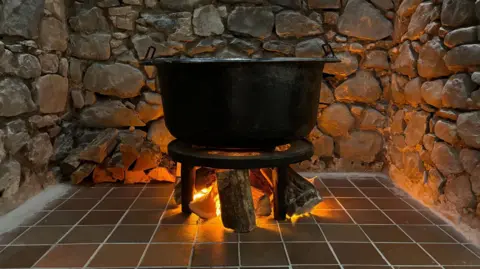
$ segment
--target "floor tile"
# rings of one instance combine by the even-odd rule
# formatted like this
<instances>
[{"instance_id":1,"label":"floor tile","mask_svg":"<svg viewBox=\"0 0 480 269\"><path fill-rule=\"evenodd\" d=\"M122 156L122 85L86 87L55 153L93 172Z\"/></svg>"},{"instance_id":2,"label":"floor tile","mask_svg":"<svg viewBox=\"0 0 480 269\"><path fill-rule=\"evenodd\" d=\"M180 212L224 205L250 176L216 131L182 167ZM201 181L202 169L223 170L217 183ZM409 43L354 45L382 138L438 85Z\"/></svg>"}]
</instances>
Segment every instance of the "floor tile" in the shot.
<instances>
[{"instance_id":1,"label":"floor tile","mask_svg":"<svg viewBox=\"0 0 480 269\"><path fill-rule=\"evenodd\" d=\"M100 249L93 259L88 265L88 267L136 267L143 253L146 246L145 244L104 244ZM160 252L156 254L159 255Z\"/></svg>"},{"instance_id":2,"label":"floor tile","mask_svg":"<svg viewBox=\"0 0 480 269\"><path fill-rule=\"evenodd\" d=\"M376 176L376 178L380 183L389 188L391 187L395 187L395 185L393 181L389 178L382 177L380 176Z\"/></svg>"},{"instance_id":3,"label":"floor tile","mask_svg":"<svg viewBox=\"0 0 480 269\"><path fill-rule=\"evenodd\" d=\"M322 183L329 188L332 187L355 187L345 178L339 178L341 179L333 178L321 178Z\"/></svg>"},{"instance_id":4,"label":"floor tile","mask_svg":"<svg viewBox=\"0 0 480 269\"><path fill-rule=\"evenodd\" d=\"M345 223L353 223L353 222L349 216L348 216L344 210L318 210L313 212L312 213L312 217L313 216L317 223L332 223L332 224L336 223L340 224Z\"/></svg>"},{"instance_id":5,"label":"floor tile","mask_svg":"<svg viewBox=\"0 0 480 269\"><path fill-rule=\"evenodd\" d=\"M423 266L419 267L413 266L394 266L395 269L441 269L441 267L439 266ZM459 268L455 267L455 269L467 269L465 268ZM454 269L452 268L444 268L447 269ZM348 269L350 269L349 267ZM470 267L469 269L471 269Z\"/></svg>"},{"instance_id":6,"label":"floor tile","mask_svg":"<svg viewBox=\"0 0 480 269\"><path fill-rule=\"evenodd\" d=\"M38 225L73 225L77 223L87 212L88 211L53 211L47 216L43 219L42 219Z\"/></svg>"},{"instance_id":7,"label":"floor tile","mask_svg":"<svg viewBox=\"0 0 480 269\"><path fill-rule=\"evenodd\" d=\"M194 246L193 256L192 261L192 266L239 266L238 253L238 244L234 243L216 243L214 244L198 244Z\"/></svg>"},{"instance_id":8,"label":"floor tile","mask_svg":"<svg viewBox=\"0 0 480 269\"><path fill-rule=\"evenodd\" d=\"M0 245L7 245L17 238L19 236L29 228L27 227L18 227L6 232L0 234Z\"/></svg>"},{"instance_id":9,"label":"floor tile","mask_svg":"<svg viewBox=\"0 0 480 269\"><path fill-rule=\"evenodd\" d=\"M241 233L240 236L240 241L243 242L252 242L257 241L255 242L264 241L281 241L281 239L278 227L275 223L274 225L257 225L257 228L256 228L252 231L248 233Z\"/></svg>"},{"instance_id":10,"label":"floor tile","mask_svg":"<svg viewBox=\"0 0 480 269\"><path fill-rule=\"evenodd\" d=\"M112 225L117 224L120 219L124 214L124 212L122 211L91 211L90 213L86 215L84 219L79 223L82 225Z\"/></svg>"},{"instance_id":11,"label":"floor tile","mask_svg":"<svg viewBox=\"0 0 480 269\"><path fill-rule=\"evenodd\" d=\"M163 224L197 224L199 218L197 215L193 214L185 214L181 212L181 208L176 208L178 209L173 209L166 211L162 217L161 222Z\"/></svg>"},{"instance_id":12,"label":"floor tile","mask_svg":"<svg viewBox=\"0 0 480 269\"><path fill-rule=\"evenodd\" d=\"M241 266L267 266L284 265L288 265L284 247L282 243L240 243L240 248Z\"/></svg>"},{"instance_id":13,"label":"floor tile","mask_svg":"<svg viewBox=\"0 0 480 269\"><path fill-rule=\"evenodd\" d=\"M401 210L401 209L408 210L414 210L411 206L402 200L398 198L371 198L372 202L377 205L380 209L384 209Z\"/></svg>"},{"instance_id":14,"label":"floor tile","mask_svg":"<svg viewBox=\"0 0 480 269\"><path fill-rule=\"evenodd\" d=\"M316 223L312 215L310 214L307 215L296 216L293 218L288 218L288 216L286 220L275 221L275 220L269 224L276 224L277 221L280 224L314 224ZM259 222L259 218L257 216L257 224L263 224Z\"/></svg>"},{"instance_id":15,"label":"floor tile","mask_svg":"<svg viewBox=\"0 0 480 269\"><path fill-rule=\"evenodd\" d=\"M153 242L193 242L195 238L197 231L197 226L191 225L160 225L158 229L153 238ZM224 227L216 226L220 231Z\"/></svg>"},{"instance_id":16,"label":"floor tile","mask_svg":"<svg viewBox=\"0 0 480 269\"><path fill-rule=\"evenodd\" d=\"M69 199L62 204L56 209L59 210L89 210L95 206L98 203L99 199Z\"/></svg>"},{"instance_id":17,"label":"floor tile","mask_svg":"<svg viewBox=\"0 0 480 269\"><path fill-rule=\"evenodd\" d=\"M340 269L340 266L336 265L296 265L292 266L292 269Z\"/></svg>"},{"instance_id":18,"label":"floor tile","mask_svg":"<svg viewBox=\"0 0 480 269\"><path fill-rule=\"evenodd\" d=\"M360 228L356 225L320 225L328 241L343 241L347 242L349 241L364 242L368 242L368 239Z\"/></svg>"},{"instance_id":19,"label":"floor tile","mask_svg":"<svg viewBox=\"0 0 480 269\"><path fill-rule=\"evenodd\" d=\"M74 198L95 198L99 199L105 196L110 190L110 188L83 188L72 197Z\"/></svg>"},{"instance_id":20,"label":"floor tile","mask_svg":"<svg viewBox=\"0 0 480 269\"><path fill-rule=\"evenodd\" d=\"M425 210L429 210L428 208L424 206L421 202L415 199L411 198L402 198L403 200L414 208L421 211Z\"/></svg>"},{"instance_id":21,"label":"floor tile","mask_svg":"<svg viewBox=\"0 0 480 269\"><path fill-rule=\"evenodd\" d=\"M68 200L66 199L56 199L47 203L42 209L43 210L53 210L66 201Z\"/></svg>"},{"instance_id":22,"label":"floor tile","mask_svg":"<svg viewBox=\"0 0 480 269\"><path fill-rule=\"evenodd\" d=\"M13 242L12 244L53 244L57 242L62 236L66 234L70 227L32 227Z\"/></svg>"},{"instance_id":23,"label":"floor tile","mask_svg":"<svg viewBox=\"0 0 480 269\"><path fill-rule=\"evenodd\" d=\"M41 259L36 265L36 267L43 267L47 268L60 267L64 268L73 267L83 267L98 247L100 245L58 245L48 252L46 256Z\"/></svg>"},{"instance_id":24,"label":"floor tile","mask_svg":"<svg viewBox=\"0 0 480 269\"><path fill-rule=\"evenodd\" d=\"M412 240L401 230L397 226L393 225L362 225L361 227L368 236L373 242L412 242Z\"/></svg>"},{"instance_id":25,"label":"floor tile","mask_svg":"<svg viewBox=\"0 0 480 269\"><path fill-rule=\"evenodd\" d=\"M199 225L198 228L197 236L196 241L199 242L237 242L238 240L238 235L232 231L230 230L224 229L222 225L210 225L206 224L208 225Z\"/></svg>"},{"instance_id":26,"label":"floor tile","mask_svg":"<svg viewBox=\"0 0 480 269\"><path fill-rule=\"evenodd\" d=\"M34 265L40 257L42 257L47 250L49 250L50 246L10 246L3 250L0 254L0 268L28 268Z\"/></svg>"},{"instance_id":27,"label":"floor tile","mask_svg":"<svg viewBox=\"0 0 480 269\"><path fill-rule=\"evenodd\" d=\"M360 188L363 193L368 197L372 198L377 197L395 197L395 195L386 188Z\"/></svg>"},{"instance_id":28,"label":"floor tile","mask_svg":"<svg viewBox=\"0 0 480 269\"><path fill-rule=\"evenodd\" d=\"M148 188L144 189L140 196L141 198L154 197L162 197L166 198L170 197L171 194L173 190L173 183L172 185L160 187L158 188Z\"/></svg>"},{"instance_id":29,"label":"floor tile","mask_svg":"<svg viewBox=\"0 0 480 269\"><path fill-rule=\"evenodd\" d=\"M107 197L112 198L135 198L139 195L142 190L142 188L114 188L107 196Z\"/></svg>"},{"instance_id":30,"label":"floor tile","mask_svg":"<svg viewBox=\"0 0 480 269\"><path fill-rule=\"evenodd\" d=\"M453 240L456 240L461 243L468 243L469 241L459 232L453 227L451 226L438 226L449 235L455 239Z\"/></svg>"},{"instance_id":31,"label":"floor tile","mask_svg":"<svg viewBox=\"0 0 480 269\"><path fill-rule=\"evenodd\" d=\"M477 257L462 245L458 244L421 244L421 246L437 260L440 264L445 265L480 265L480 258Z\"/></svg>"},{"instance_id":32,"label":"floor tile","mask_svg":"<svg viewBox=\"0 0 480 269\"><path fill-rule=\"evenodd\" d=\"M384 211L395 223L400 224L431 224L428 220L419 213L415 211L390 211L386 210Z\"/></svg>"},{"instance_id":33,"label":"floor tile","mask_svg":"<svg viewBox=\"0 0 480 269\"><path fill-rule=\"evenodd\" d=\"M102 243L111 232L115 226L77 226L62 239L61 243Z\"/></svg>"},{"instance_id":34,"label":"floor tile","mask_svg":"<svg viewBox=\"0 0 480 269\"><path fill-rule=\"evenodd\" d=\"M34 225L44 218L44 217L50 213L50 211L39 211L28 217L20 224L23 226L32 226Z\"/></svg>"},{"instance_id":35,"label":"floor tile","mask_svg":"<svg viewBox=\"0 0 480 269\"><path fill-rule=\"evenodd\" d=\"M190 244L151 244L148 248L141 264L141 266L147 267L150 266L188 266L193 246Z\"/></svg>"},{"instance_id":36,"label":"floor tile","mask_svg":"<svg viewBox=\"0 0 480 269\"><path fill-rule=\"evenodd\" d=\"M103 200L95 207L94 211L95 210L127 210L133 202L135 198L107 198Z\"/></svg>"},{"instance_id":37,"label":"floor tile","mask_svg":"<svg viewBox=\"0 0 480 269\"><path fill-rule=\"evenodd\" d=\"M342 209L341 205L339 204L335 198L324 198L322 202L321 202L316 206L314 207L313 211L318 210L337 209Z\"/></svg>"},{"instance_id":38,"label":"floor tile","mask_svg":"<svg viewBox=\"0 0 480 269\"><path fill-rule=\"evenodd\" d=\"M420 211L422 215L426 218L431 222L438 225L447 225L448 223L442 218L437 215L431 211L430 210L426 210L424 211Z\"/></svg>"},{"instance_id":39,"label":"floor tile","mask_svg":"<svg viewBox=\"0 0 480 269\"><path fill-rule=\"evenodd\" d=\"M377 210L348 210L348 212L355 221L359 224L391 224L391 222L381 211Z\"/></svg>"},{"instance_id":40,"label":"floor tile","mask_svg":"<svg viewBox=\"0 0 480 269\"><path fill-rule=\"evenodd\" d=\"M318 188L318 191L321 197L331 197L332 195L328 189L324 188L320 188L319 190Z\"/></svg>"},{"instance_id":41,"label":"floor tile","mask_svg":"<svg viewBox=\"0 0 480 269\"><path fill-rule=\"evenodd\" d=\"M163 213L163 211L159 210L147 210L143 211L129 211L124 218L121 223L124 224L158 224L159 221Z\"/></svg>"},{"instance_id":42,"label":"floor tile","mask_svg":"<svg viewBox=\"0 0 480 269\"><path fill-rule=\"evenodd\" d=\"M320 229L317 224L299 224L295 225L287 224L281 224L280 227L282 235L283 240L287 242L290 241L326 241Z\"/></svg>"},{"instance_id":43,"label":"floor tile","mask_svg":"<svg viewBox=\"0 0 480 269\"><path fill-rule=\"evenodd\" d=\"M153 235L157 225L119 225L108 239L108 243L148 243Z\"/></svg>"},{"instance_id":44,"label":"floor tile","mask_svg":"<svg viewBox=\"0 0 480 269\"><path fill-rule=\"evenodd\" d=\"M343 266L344 269L391 269L391 267L387 265L379 266L372 266L356 265L358 266L353 265L349 265L347 266Z\"/></svg>"},{"instance_id":45,"label":"floor tile","mask_svg":"<svg viewBox=\"0 0 480 269\"><path fill-rule=\"evenodd\" d=\"M350 180L355 186L360 187L383 187L383 185L375 179L373 178L366 178L360 179L350 178Z\"/></svg>"},{"instance_id":46,"label":"floor tile","mask_svg":"<svg viewBox=\"0 0 480 269\"><path fill-rule=\"evenodd\" d=\"M286 246L289 257L292 264L333 264L337 263L327 243L286 243Z\"/></svg>"},{"instance_id":47,"label":"floor tile","mask_svg":"<svg viewBox=\"0 0 480 269\"><path fill-rule=\"evenodd\" d=\"M379 254L373 246L369 243L331 243L334 251L342 264L352 264L381 265L386 263Z\"/></svg>"},{"instance_id":48,"label":"floor tile","mask_svg":"<svg viewBox=\"0 0 480 269\"><path fill-rule=\"evenodd\" d=\"M131 210L163 210L167 208L174 208L178 206L171 204L167 207L167 204L169 200L169 198L138 198L133 205L132 204Z\"/></svg>"},{"instance_id":49,"label":"floor tile","mask_svg":"<svg viewBox=\"0 0 480 269\"><path fill-rule=\"evenodd\" d=\"M476 246L472 244L466 244L465 247L466 247L476 254L480 257L480 247Z\"/></svg>"},{"instance_id":50,"label":"floor tile","mask_svg":"<svg viewBox=\"0 0 480 269\"><path fill-rule=\"evenodd\" d=\"M392 265L436 265L436 262L431 259L418 245L414 244L403 244L393 243L395 244L387 243L388 244L381 243L377 243L376 245L387 259Z\"/></svg>"},{"instance_id":51,"label":"floor tile","mask_svg":"<svg viewBox=\"0 0 480 269\"><path fill-rule=\"evenodd\" d=\"M356 188L329 188L330 192L336 197L338 198L341 197L366 197Z\"/></svg>"},{"instance_id":52,"label":"floor tile","mask_svg":"<svg viewBox=\"0 0 480 269\"><path fill-rule=\"evenodd\" d=\"M345 209L376 209L375 205L365 198L338 198L339 201Z\"/></svg>"},{"instance_id":53,"label":"floor tile","mask_svg":"<svg viewBox=\"0 0 480 269\"><path fill-rule=\"evenodd\" d=\"M430 242L435 243L450 242L452 243L456 241L449 236L449 235L442 230L436 226L428 225L430 226L417 226L405 225L401 227L411 238L417 242Z\"/></svg>"}]
</instances>

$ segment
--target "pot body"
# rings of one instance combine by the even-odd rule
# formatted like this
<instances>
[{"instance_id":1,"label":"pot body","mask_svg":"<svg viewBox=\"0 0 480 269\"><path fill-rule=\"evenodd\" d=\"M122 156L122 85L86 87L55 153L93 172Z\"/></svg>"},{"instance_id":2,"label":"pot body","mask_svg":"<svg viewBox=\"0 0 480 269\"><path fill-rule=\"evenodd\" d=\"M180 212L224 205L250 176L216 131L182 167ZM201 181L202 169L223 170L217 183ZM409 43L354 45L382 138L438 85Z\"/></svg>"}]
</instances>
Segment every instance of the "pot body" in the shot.
<instances>
[{"instance_id":1,"label":"pot body","mask_svg":"<svg viewBox=\"0 0 480 269\"><path fill-rule=\"evenodd\" d=\"M160 89L162 96L166 126L173 136L186 142L200 146L235 148L266 148L284 144L290 141L307 136L316 124L317 114L324 62L317 59L313 61L211 61L199 62L173 61L152 61L157 66Z\"/></svg>"}]
</instances>

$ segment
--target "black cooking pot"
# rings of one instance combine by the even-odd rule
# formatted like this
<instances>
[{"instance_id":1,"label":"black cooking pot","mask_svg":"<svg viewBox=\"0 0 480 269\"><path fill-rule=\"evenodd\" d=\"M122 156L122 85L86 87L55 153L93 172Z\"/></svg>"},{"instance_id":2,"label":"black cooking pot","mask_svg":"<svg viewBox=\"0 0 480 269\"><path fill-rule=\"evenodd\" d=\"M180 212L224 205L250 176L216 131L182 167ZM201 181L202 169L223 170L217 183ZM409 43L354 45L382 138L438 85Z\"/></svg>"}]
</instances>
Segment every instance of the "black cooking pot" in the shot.
<instances>
[{"instance_id":1,"label":"black cooking pot","mask_svg":"<svg viewBox=\"0 0 480 269\"><path fill-rule=\"evenodd\" d=\"M143 61L143 65L156 65L163 102L166 126L173 136L186 142L201 146L239 148L265 148L285 144L294 139L306 137L316 124L319 97L324 64L328 62L339 62L334 56L323 58L292 58L246 59L190 58L185 59L171 58L157 58Z\"/></svg>"}]
</instances>

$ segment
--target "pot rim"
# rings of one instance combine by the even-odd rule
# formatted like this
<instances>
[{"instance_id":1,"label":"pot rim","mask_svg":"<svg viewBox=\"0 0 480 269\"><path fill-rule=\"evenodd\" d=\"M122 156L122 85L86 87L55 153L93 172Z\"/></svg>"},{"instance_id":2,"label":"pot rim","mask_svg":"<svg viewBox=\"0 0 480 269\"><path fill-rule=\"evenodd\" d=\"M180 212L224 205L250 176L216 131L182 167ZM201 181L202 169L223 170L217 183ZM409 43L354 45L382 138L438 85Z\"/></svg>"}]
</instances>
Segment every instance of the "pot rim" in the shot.
<instances>
[{"instance_id":1,"label":"pot rim","mask_svg":"<svg viewBox=\"0 0 480 269\"><path fill-rule=\"evenodd\" d=\"M155 65L160 64L181 63L188 64L211 63L335 63L341 61L336 57L329 56L327 57L312 58L292 57L263 58L197 58L171 58L159 57L151 59L139 61L143 65Z\"/></svg>"}]
</instances>

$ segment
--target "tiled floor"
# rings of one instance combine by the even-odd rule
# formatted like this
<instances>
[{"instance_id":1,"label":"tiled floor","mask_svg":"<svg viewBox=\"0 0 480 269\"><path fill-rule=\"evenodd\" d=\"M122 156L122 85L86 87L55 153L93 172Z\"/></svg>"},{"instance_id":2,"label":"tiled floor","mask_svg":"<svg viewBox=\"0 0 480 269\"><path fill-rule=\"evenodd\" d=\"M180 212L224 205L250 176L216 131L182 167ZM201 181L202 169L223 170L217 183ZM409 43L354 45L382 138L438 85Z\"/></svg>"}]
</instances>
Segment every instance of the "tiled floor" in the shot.
<instances>
[{"instance_id":1,"label":"tiled floor","mask_svg":"<svg viewBox=\"0 0 480 269\"><path fill-rule=\"evenodd\" d=\"M0 236L0 268L147 268L228 267L314 269L333 269L337 268L354 269L386 268L403 269L429 269L438 268L453 269L480 268L480 251L470 244L450 226L413 200L394 194L398 193L388 181L380 178L359 178L352 177L343 179L321 178L322 184L317 184L325 200L316 207L311 216L302 218L295 223L289 221L277 222L270 218L257 219L258 228L249 234L235 234L224 229L219 219L205 221L193 216L185 216L171 201L173 185L167 184L124 186L120 185L106 185L89 188L83 187L49 204L45 209L16 229Z\"/></svg>"}]
</instances>

